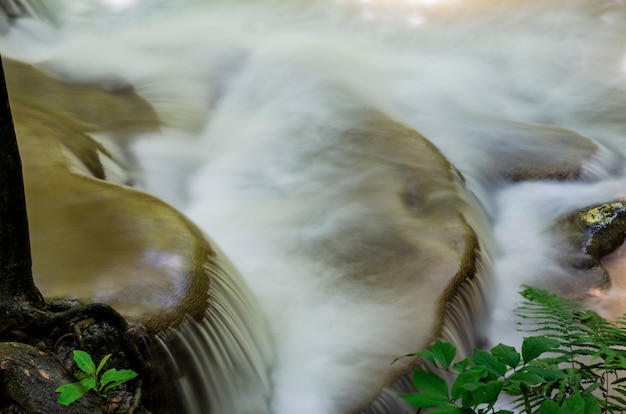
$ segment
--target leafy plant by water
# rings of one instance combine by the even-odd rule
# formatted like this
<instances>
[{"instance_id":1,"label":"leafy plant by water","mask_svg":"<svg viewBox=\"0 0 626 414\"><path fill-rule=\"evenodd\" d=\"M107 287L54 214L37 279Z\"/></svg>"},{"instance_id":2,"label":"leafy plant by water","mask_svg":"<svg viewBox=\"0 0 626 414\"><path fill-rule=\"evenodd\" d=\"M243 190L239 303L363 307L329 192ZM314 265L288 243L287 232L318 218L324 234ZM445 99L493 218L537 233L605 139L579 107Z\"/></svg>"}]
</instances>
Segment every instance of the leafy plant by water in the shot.
<instances>
[{"instance_id":1,"label":"leafy plant by water","mask_svg":"<svg viewBox=\"0 0 626 414\"><path fill-rule=\"evenodd\" d=\"M520 350L508 345L499 344L488 351L475 349L472 357L455 362L456 348L451 344L438 339L430 349L409 356L420 355L434 366L435 370L453 378L451 386L437 373L419 369L413 373L413 384L418 392L401 396L415 409L431 409L430 414L510 414L514 412L497 407L502 394L513 398L512 409L519 413L558 414L593 414L626 412L626 380L623 376L626 365L626 318L610 323L592 311L583 309L581 305L543 290L526 287L520 293L525 299L516 312L522 321L523 331L532 334L524 339Z\"/></svg>"},{"instance_id":2,"label":"leafy plant by water","mask_svg":"<svg viewBox=\"0 0 626 414\"><path fill-rule=\"evenodd\" d=\"M68 406L84 395L88 392L93 390L98 396L103 403L108 396L108 392L114 388L134 378L138 375L134 370L119 370L112 368L106 371L101 376L100 374L106 363L112 354L106 355L100 362L97 367L89 354L80 350L74 350L72 355L77 366L80 370L74 374L79 381L62 385L55 390L60 393L58 402L63 405Z\"/></svg>"}]
</instances>

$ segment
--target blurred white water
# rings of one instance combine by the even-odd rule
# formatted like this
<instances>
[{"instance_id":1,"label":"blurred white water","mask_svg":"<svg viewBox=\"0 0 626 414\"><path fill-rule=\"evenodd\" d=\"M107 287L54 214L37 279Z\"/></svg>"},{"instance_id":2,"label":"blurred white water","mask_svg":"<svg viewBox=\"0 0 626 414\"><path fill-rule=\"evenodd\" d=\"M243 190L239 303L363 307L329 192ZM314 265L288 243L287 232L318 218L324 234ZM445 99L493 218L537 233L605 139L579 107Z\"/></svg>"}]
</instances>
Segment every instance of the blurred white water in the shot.
<instances>
[{"instance_id":1,"label":"blurred white water","mask_svg":"<svg viewBox=\"0 0 626 414\"><path fill-rule=\"evenodd\" d=\"M0 53L43 66L71 80L100 82L113 88L128 83L151 102L168 125L159 134L143 137L132 145L142 169L144 188L180 208L218 243L246 278L270 323L279 357L274 372L273 410L276 414L339 413L351 410L377 388L377 376L393 358L411 351L414 334L423 328L412 306L413 296L401 297L385 292L363 292L347 287L329 293L329 280L341 279L335 268L318 257L310 258L300 246L331 238L343 226L359 225L362 233L378 234L376 213L354 199L349 190L378 176L377 170L353 176L333 155L333 136L359 120L351 117L363 107L375 108L414 128L434 143L461 173L488 217L490 227L477 230L488 249L495 276L492 343L517 337L511 317L520 284L558 285L575 276L560 264L560 236L552 234L552 220L578 208L624 197L626 179L623 168L626 98L626 6L620 1L507 1L493 5L479 0L436 1L243 1L143 0L124 2L53 0L48 7L57 14L58 28L23 19L0 42ZM497 175L499 161L519 157L531 169L538 158L557 156L562 148L543 138L546 130L528 131L523 123L543 124L572 130L598 143L600 150L585 164L581 180L509 183ZM361 241L357 234L350 241L357 250Z\"/></svg>"}]
</instances>

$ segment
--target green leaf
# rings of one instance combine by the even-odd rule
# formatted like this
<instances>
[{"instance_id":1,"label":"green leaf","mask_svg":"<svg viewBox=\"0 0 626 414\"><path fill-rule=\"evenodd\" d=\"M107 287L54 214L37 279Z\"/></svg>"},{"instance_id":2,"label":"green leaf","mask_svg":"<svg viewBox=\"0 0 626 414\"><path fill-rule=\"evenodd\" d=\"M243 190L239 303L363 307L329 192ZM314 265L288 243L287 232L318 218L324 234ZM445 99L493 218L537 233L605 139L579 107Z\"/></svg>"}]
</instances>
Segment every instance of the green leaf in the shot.
<instances>
[{"instance_id":1,"label":"green leaf","mask_svg":"<svg viewBox=\"0 0 626 414\"><path fill-rule=\"evenodd\" d=\"M519 364L520 360L520 355L515 348L501 343L494 347L490 350L491 354L497 358L501 362L512 368L516 368Z\"/></svg>"},{"instance_id":2,"label":"green leaf","mask_svg":"<svg viewBox=\"0 0 626 414\"><path fill-rule=\"evenodd\" d=\"M126 370L117 370L113 368L107 371L102 375L100 383L100 390L107 391L120 385L134 378L138 375L135 371L124 369Z\"/></svg>"},{"instance_id":3,"label":"green leaf","mask_svg":"<svg viewBox=\"0 0 626 414\"><path fill-rule=\"evenodd\" d=\"M568 376L560 370L556 368L545 368L533 366L529 366L524 369L526 372L530 372L536 374L540 376L547 381L564 379Z\"/></svg>"},{"instance_id":4,"label":"green leaf","mask_svg":"<svg viewBox=\"0 0 626 414\"><path fill-rule=\"evenodd\" d=\"M447 369L452 363L456 354L456 348L451 344L437 339L435 343L432 347L432 351L436 359L443 367Z\"/></svg>"},{"instance_id":5,"label":"green leaf","mask_svg":"<svg viewBox=\"0 0 626 414\"><path fill-rule=\"evenodd\" d=\"M75 383L69 383L58 387L55 391L60 394L58 399L58 403L63 405L68 406L84 395L88 391L77 382Z\"/></svg>"},{"instance_id":6,"label":"green leaf","mask_svg":"<svg viewBox=\"0 0 626 414\"><path fill-rule=\"evenodd\" d=\"M578 392L564 400L563 404L562 404L561 408L565 413L570 414L585 414L585 402L582 396Z\"/></svg>"},{"instance_id":7,"label":"green leaf","mask_svg":"<svg viewBox=\"0 0 626 414\"><path fill-rule=\"evenodd\" d=\"M592 397L588 397L584 398L585 407L584 410L585 414L601 414L601 408L599 403L596 397L590 396Z\"/></svg>"},{"instance_id":8,"label":"green leaf","mask_svg":"<svg viewBox=\"0 0 626 414\"><path fill-rule=\"evenodd\" d=\"M68 406L74 402L85 394L91 389L95 389L96 385L95 378L90 377L77 382L65 384L57 388L55 391L59 393L58 403L63 405Z\"/></svg>"},{"instance_id":9,"label":"green leaf","mask_svg":"<svg viewBox=\"0 0 626 414\"><path fill-rule=\"evenodd\" d=\"M463 372L458 375L452 386L451 391L451 396L453 401L457 400L468 390L464 388L467 384L476 383L486 374L486 370L482 367L476 368L476 367L469 370Z\"/></svg>"},{"instance_id":10,"label":"green leaf","mask_svg":"<svg viewBox=\"0 0 626 414\"><path fill-rule=\"evenodd\" d=\"M432 351L428 350L423 350L418 352L417 351L416 355L419 355L431 362L433 365L437 363L436 362L435 357Z\"/></svg>"},{"instance_id":11,"label":"green leaf","mask_svg":"<svg viewBox=\"0 0 626 414\"><path fill-rule=\"evenodd\" d=\"M106 354L100 362L95 372L96 376L98 375L106 363L112 355L113 354Z\"/></svg>"},{"instance_id":12,"label":"green leaf","mask_svg":"<svg viewBox=\"0 0 626 414\"><path fill-rule=\"evenodd\" d=\"M451 404L447 397L446 398L437 395L417 393L413 393L399 396L403 399L414 408L418 409L423 408L429 408L438 407Z\"/></svg>"},{"instance_id":13,"label":"green leaf","mask_svg":"<svg viewBox=\"0 0 626 414\"><path fill-rule=\"evenodd\" d=\"M584 391L584 395L586 396L590 395L597 389L601 387L601 384L597 382L594 383L589 385Z\"/></svg>"},{"instance_id":14,"label":"green leaf","mask_svg":"<svg viewBox=\"0 0 626 414\"><path fill-rule=\"evenodd\" d=\"M473 359L469 358L466 358L458 362L453 365L453 370L454 368L455 372L460 373L466 370L468 366L472 365L474 363Z\"/></svg>"},{"instance_id":15,"label":"green leaf","mask_svg":"<svg viewBox=\"0 0 626 414\"><path fill-rule=\"evenodd\" d=\"M73 350L73 356L74 360L80 370L94 377L96 372L96 367L94 362L89 354L81 350Z\"/></svg>"},{"instance_id":16,"label":"green leaf","mask_svg":"<svg viewBox=\"0 0 626 414\"><path fill-rule=\"evenodd\" d=\"M461 385L459 387L467 392L463 394L462 403L463 408L477 407L482 404L487 404L491 407L496 402L502 387L503 381L490 381L488 382L472 382Z\"/></svg>"},{"instance_id":17,"label":"green leaf","mask_svg":"<svg viewBox=\"0 0 626 414\"><path fill-rule=\"evenodd\" d=\"M96 383L96 379L93 377L89 377L83 379L78 382L81 386L87 390L94 390L97 388Z\"/></svg>"},{"instance_id":18,"label":"green leaf","mask_svg":"<svg viewBox=\"0 0 626 414\"><path fill-rule=\"evenodd\" d=\"M563 412L557 403L549 399L547 399L541 404L538 411L536 412L539 414L559 414Z\"/></svg>"},{"instance_id":19,"label":"green leaf","mask_svg":"<svg viewBox=\"0 0 626 414\"><path fill-rule=\"evenodd\" d=\"M485 403L489 404L496 401L502 389L503 383L502 381L491 381L484 384L484 386L472 392L472 397L476 404L481 404Z\"/></svg>"},{"instance_id":20,"label":"green leaf","mask_svg":"<svg viewBox=\"0 0 626 414\"><path fill-rule=\"evenodd\" d=\"M92 376L84 372L80 371L76 371L74 374L74 377L79 380L82 380L88 378L93 378Z\"/></svg>"},{"instance_id":21,"label":"green leaf","mask_svg":"<svg viewBox=\"0 0 626 414\"><path fill-rule=\"evenodd\" d=\"M413 384L416 389L424 392L445 397L447 400L448 396L448 387L445 380L433 373L421 370L415 370L413 376Z\"/></svg>"},{"instance_id":22,"label":"green leaf","mask_svg":"<svg viewBox=\"0 0 626 414\"><path fill-rule=\"evenodd\" d=\"M507 382L517 383L521 383L527 386L531 387L544 382L544 379L540 376L532 372L521 371L515 373L508 378Z\"/></svg>"},{"instance_id":23,"label":"green leaf","mask_svg":"<svg viewBox=\"0 0 626 414\"><path fill-rule=\"evenodd\" d=\"M446 406L438 408L432 411L429 411L429 414L461 414L462 412L461 408L451 405L450 406Z\"/></svg>"},{"instance_id":24,"label":"green leaf","mask_svg":"<svg viewBox=\"0 0 626 414\"><path fill-rule=\"evenodd\" d=\"M485 384L481 382L471 382L458 386L464 390L469 391L474 391L478 389L486 387L485 386Z\"/></svg>"},{"instance_id":25,"label":"green leaf","mask_svg":"<svg viewBox=\"0 0 626 414\"><path fill-rule=\"evenodd\" d=\"M538 336L524 338L522 346L522 357L525 364L535 359L544 353L548 351L559 347L559 342L554 339Z\"/></svg>"},{"instance_id":26,"label":"green leaf","mask_svg":"<svg viewBox=\"0 0 626 414\"><path fill-rule=\"evenodd\" d=\"M507 369L506 364L500 361L493 355L485 351L479 349L475 349L473 356L474 364L484 366L487 370L489 372L493 374L497 377L501 377L506 373Z\"/></svg>"}]
</instances>

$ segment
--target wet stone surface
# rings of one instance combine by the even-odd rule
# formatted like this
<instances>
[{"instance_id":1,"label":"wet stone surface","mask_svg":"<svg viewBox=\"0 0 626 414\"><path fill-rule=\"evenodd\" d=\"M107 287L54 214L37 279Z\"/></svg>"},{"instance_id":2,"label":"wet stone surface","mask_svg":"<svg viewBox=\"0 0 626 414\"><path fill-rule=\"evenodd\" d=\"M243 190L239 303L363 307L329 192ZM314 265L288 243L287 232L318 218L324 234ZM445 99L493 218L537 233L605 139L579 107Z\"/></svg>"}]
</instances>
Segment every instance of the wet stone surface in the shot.
<instances>
[{"instance_id":1,"label":"wet stone surface","mask_svg":"<svg viewBox=\"0 0 626 414\"><path fill-rule=\"evenodd\" d=\"M603 257L613 252L623 243L626 230L626 205L624 201L616 201L580 211L568 217L566 224L569 228L575 245L579 247L581 253L589 256L598 262Z\"/></svg>"},{"instance_id":2,"label":"wet stone surface","mask_svg":"<svg viewBox=\"0 0 626 414\"><path fill-rule=\"evenodd\" d=\"M556 231L563 235L568 245L563 247L565 266L571 266L576 279L569 288L567 294L573 292L576 297L579 293L593 288L610 286L610 276L602 264L602 259L612 253L622 245L626 231L626 201L621 200L611 202L589 207L575 212L560 219L555 223Z\"/></svg>"}]
</instances>

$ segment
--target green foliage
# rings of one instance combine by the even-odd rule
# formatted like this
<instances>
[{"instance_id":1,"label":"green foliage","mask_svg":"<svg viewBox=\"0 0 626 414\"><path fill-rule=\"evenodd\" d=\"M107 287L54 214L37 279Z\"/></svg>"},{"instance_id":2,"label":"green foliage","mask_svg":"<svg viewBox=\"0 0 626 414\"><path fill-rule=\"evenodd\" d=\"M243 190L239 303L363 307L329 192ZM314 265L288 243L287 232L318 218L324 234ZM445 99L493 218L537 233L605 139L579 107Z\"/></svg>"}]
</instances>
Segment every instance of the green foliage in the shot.
<instances>
[{"instance_id":1,"label":"green foliage","mask_svg":"<svg viewBox=\"0 0 626 414\"><path fill-rule=\"evenodd\" d=\"M75 376L79 381L72 383L65 384L57 388L56 392L60 393L58 402L67 407L92 389L102 401L106 399L110 390L134 378L138 375L135 371L129 370L117 370L114 368L108 370L101 375L100 374L111 354L106 355L100 362L97 367L89 354L80 350L75 350L73 353L74 360L80 371L76 372Z\"/></svg>"},{"instance_id":2,"label":"green foliage","mask_svg":"<svg viewBox=\"0 0 626 414\"><path fill-rule=\"evenodd\" d=\"M513 414L513 412L495 407L503 394L513 397L512 409L525 414L593 414L626 412L626 377L620 378L626 368L626 318L610 324L593 311L584 310L580 304L557 296L547 291L524 287L521 293L525 300L515 311L522 321L523 331L533 335L524 338L520 351L510 345L499 344L488 351L476 349L472 357L454 363L457 349L451 344L437 339L432 348L408 356L420 356L451 378L450 385L438 374L418 369L413 373L413 385L418 392L400 396L416 409L433 409L427 412L434 414Z\"/></svg>"}]
</instances>

